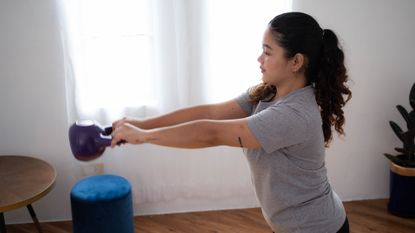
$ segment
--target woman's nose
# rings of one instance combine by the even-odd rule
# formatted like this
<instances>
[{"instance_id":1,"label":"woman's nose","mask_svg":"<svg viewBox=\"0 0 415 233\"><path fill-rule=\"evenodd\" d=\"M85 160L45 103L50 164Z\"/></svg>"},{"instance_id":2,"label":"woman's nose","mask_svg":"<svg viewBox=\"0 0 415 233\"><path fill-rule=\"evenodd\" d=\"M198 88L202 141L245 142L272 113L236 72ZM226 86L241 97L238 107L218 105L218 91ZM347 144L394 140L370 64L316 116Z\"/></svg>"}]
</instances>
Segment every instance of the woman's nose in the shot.
<instances>
[{"instance_id":1,"label":"woman's nose","mask_svg":"<svg viewBox=\"0 0 415 233\"><path fill-rule=\"evenodd\" d=\"M263 58L263 54L261 54L257 59L258 62L262 64Z\"/></svg>"}]
</instances>

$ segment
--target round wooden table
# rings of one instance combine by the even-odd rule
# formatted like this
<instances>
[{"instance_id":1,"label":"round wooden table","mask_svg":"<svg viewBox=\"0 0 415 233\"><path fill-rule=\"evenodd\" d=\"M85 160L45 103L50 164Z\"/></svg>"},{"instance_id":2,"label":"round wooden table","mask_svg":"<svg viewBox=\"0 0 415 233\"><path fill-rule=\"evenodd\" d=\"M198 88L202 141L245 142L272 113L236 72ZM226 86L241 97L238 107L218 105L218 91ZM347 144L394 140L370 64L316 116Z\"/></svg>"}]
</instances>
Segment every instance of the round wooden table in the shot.
<instances>
[{"instance_id":1,"label":"round wooden table","mask_svg":"<svg viewBox=\"0 0 415 233\"><path fill-rule=\"evenodd\" d=\"M46 195L52 188L55 182L56 176L56 171L51 165L44 161L36 158L12 155L0 155L0 233L6 233L5 221L3 213L8 211L26 206L32 218L37 229L40 233L42 232L41 228L31 204Z\"/></svg>"}]
</instances>

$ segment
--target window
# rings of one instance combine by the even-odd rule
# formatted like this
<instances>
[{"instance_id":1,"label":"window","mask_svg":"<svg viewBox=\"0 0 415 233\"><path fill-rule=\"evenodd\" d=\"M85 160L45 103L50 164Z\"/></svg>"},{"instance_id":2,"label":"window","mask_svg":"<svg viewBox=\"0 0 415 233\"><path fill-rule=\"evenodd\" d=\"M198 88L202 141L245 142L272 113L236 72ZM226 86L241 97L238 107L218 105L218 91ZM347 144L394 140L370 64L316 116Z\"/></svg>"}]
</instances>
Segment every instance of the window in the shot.
<instances>
[{"instance_id":1,"label":"window","mask_svg":"<svg viewBox=\"0 0 415 233\"><path fill-rule=\"evenodd\" d=\"M69 25L73 26L72 35L72 44L74 48L75 84L77 100L76 104L79 111L88 114L103 108L110 109L125 107L136 107L152 101L155 87L152 77L153 62L152 53L153 46L151 16L151 2L147 0L82 0L78 1L68 1L68 15Z\"/></svg>"},{"instance_id":2,"label":"window","mask_svg":"<svg viewBox=\"0 0 415 233\"><path fill-rule=\"evenodd\" d=\"M161 110L171 109L190 102L182 99L195 98L194 94L204 96L196 99L212 102L224 101L235 97L251 86L262 82L257 59L261 52L262 35L268 23L275 15L290 10L291 1L260 0L256 1L220 0L184 0L180 1L170 0L61 0L64 2L66 27L73 67L76 110L83 116L93 116L102 111L109 112L120 112L124 109L148 106L154 109L168 106ZM195 43L195 37L202 37L203 43ZM192 89L191 95L185 95Z\"/></svg>"}]
</instances>

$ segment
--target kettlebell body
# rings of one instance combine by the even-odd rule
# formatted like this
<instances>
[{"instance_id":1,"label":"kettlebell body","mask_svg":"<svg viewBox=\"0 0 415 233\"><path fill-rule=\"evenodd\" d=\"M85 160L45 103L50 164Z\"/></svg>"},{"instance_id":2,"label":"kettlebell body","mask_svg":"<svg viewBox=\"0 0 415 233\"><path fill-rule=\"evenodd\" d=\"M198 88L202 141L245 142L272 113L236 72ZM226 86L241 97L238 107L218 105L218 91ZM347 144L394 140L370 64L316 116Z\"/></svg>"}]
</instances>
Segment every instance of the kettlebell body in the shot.
<instances>
[{"instance_id":1,"label":"kettlebell body","mask_svg":"<svg viewBox=\"0 0 415 233\"><path fill-rule=\"evenodd\" d=\"M111 145L111 139L112 127L103 127L96 122L91 120L83 120L77 121L69 128L69 138L70 142L71 150L75 158L82 161L89 161L95 159L103 154L106 147Z\"/></svg>"}]
</instances>

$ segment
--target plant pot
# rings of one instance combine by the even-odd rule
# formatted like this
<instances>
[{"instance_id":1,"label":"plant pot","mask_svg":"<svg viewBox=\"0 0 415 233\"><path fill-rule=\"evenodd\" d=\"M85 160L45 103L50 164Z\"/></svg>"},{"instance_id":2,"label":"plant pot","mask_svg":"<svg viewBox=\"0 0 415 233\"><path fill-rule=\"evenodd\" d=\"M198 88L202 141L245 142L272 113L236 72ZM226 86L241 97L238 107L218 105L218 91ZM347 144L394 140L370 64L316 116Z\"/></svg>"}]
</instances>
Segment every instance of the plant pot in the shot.
<instances>
[{"instance_id":1,"label":"plant pot","mask_svg":"<svg viewBox=\"0 0 415 233\"><path fill-rule=\"evenodd\" d=\"M401 217L410 218L415 218L415 168L409 168L400 166L390 162L390 197L388 207L389 212L393 214Z\"/></svg>"}]
</instances>

